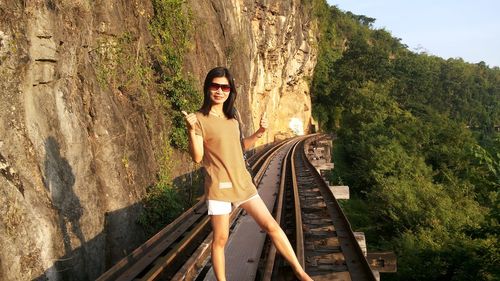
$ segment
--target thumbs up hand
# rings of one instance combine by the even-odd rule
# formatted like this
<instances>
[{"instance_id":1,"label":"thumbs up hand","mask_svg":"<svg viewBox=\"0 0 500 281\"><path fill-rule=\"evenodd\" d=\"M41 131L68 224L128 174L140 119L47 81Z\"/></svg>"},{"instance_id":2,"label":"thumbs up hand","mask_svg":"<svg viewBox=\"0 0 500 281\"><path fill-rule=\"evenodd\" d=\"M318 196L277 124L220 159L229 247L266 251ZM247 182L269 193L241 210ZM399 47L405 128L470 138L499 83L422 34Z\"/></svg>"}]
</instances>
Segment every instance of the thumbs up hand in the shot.
<instances>
[{"instance_id":1,"label":"thumbs up hand","mask_svg":"<svg viewBox=\"0 0 500 281\"><path fill-rule=\"evenodd\" d=\"M184 116L184 117L186 121L187 129L190 131L194 130L195 126L198 121L198 120L195 114L193 113L189 113L189 114L185 111L181 111Z\"/></svg>"},{"instance_id":2,"label":"thumbs up hand","mask_svg":"<svg viewBox=\"0 0 500 281\"><path fill-rule=\"evenodd\" d=\"M264 112L261 118L260 122L260 126L259 130L262 132L266 131L266 130L268 127L268 125L267 112Z\"/></svg>"}]
</instances>

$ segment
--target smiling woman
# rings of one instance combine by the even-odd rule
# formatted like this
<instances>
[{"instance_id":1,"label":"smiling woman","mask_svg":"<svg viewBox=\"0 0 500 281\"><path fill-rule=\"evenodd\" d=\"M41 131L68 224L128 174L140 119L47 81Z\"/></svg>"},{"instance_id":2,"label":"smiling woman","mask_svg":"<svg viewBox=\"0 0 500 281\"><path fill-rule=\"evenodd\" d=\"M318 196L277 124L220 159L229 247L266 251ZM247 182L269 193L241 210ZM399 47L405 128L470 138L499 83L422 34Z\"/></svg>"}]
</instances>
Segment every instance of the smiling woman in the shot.
<instances>
[{"instance_id":1,"label":"smiling woman","mask_svg":"<svg viewBox=\"0 0 500 281\"><path fill-rule=\"evenodd\" d=\"M229 234L229 215L233 208L242 207L268 234L278 250L293 268L296 275L300 280L312 280L300 265L291 245L286 235L269 212L266 206L260 197L248 171L243 156L243 149L250 149L267 128L267 117L262 116L259 129L252 135L240 141L240 123L238 113L234 106L237 94L233 78L228 69L221 67L216 67L207 74L204 84L204 103L198 112L189 114L184 112L190 140L190 151L192 158L195 162L203 162L206 171L205 176L205 195L213 231L212 254L212 261L217 281L225 280L225 261L224 250Z\"/></svg>"}]
</instances>

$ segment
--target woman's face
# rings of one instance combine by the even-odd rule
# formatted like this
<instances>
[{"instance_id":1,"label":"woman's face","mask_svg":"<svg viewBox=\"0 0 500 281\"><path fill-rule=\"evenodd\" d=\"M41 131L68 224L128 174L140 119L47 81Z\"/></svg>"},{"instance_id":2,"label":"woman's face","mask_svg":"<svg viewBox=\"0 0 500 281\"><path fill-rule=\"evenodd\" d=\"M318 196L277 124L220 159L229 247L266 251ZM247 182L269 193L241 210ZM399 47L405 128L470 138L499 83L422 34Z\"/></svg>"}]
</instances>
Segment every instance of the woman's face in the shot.
<instances>
[{"instance_id":1,"label":"woman's face","mask_svg":"<svg viewBox=\"0 0 500 281\"><path fill-rule=\"evenodd\" d=\"M211 81L213 82L209 85L210 97L212 105L218 104L222 104L228 99L230 92L230 85L228 79L225 77L216 77Z\"/></svg>"}]
</instances>

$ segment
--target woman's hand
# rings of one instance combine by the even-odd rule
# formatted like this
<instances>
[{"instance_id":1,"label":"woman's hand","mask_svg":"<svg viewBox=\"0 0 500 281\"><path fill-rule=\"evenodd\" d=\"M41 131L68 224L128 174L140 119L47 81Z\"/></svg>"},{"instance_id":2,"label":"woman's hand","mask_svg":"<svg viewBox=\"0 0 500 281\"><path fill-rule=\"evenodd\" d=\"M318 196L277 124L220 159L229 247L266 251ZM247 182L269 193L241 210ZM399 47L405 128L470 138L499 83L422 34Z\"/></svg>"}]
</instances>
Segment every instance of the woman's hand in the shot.
<instances>
[{"instance_id":1,"label":"woman's hand","mask_svg":"<svg viewBox=\"0 0 500 281\"><path fill-rule=\"evenodd\" d=\"M189 148L192 159L197 163L199 163L202 161L204 152L203 144L203 140L202 136L195 134L195 127L198 121L197 116L193 113L188 114L187 112L181 111L184 116L186 121L186 125L189 132L188 134L189 138Z\"/></svg>"},{"instance_id":2,"label":"woman's hand","mask_svg":"<svg viewBox=\"0 0 500 281\"><path fill-rule=\"evenodd\" d=\"M261 118L260 123L260 127L259 129L260 133L264 133L267 129L268 127L268 123L267 114L268 113L264 112Z\"/></svg>"},{"instance_id":3,"label":"woman's hand","mask_svg":"<svg viewBox=\"0 0 500 281\"><path fill-rule=\"evenodd\" d=\"M188 114L186 111L181 111L185 118L187 129L190 131L194 131L196 123L198 122L198 120L195 114L193 113Z\"/></svg>"},{"instance_id":4,"label":"woman's hand","mask_svg":"<svg viewBox=\"0 0 500 281\"><path fill-rule=\"evenodd\" d=\"M257 142L258 138L261 138L268 127L268 123L267 116L266 112L264 112L261 118L259 128L255 133L248 137L243 139L243 146L245 151L253 147L256 142Z\"/></svg>"}]
</instances>

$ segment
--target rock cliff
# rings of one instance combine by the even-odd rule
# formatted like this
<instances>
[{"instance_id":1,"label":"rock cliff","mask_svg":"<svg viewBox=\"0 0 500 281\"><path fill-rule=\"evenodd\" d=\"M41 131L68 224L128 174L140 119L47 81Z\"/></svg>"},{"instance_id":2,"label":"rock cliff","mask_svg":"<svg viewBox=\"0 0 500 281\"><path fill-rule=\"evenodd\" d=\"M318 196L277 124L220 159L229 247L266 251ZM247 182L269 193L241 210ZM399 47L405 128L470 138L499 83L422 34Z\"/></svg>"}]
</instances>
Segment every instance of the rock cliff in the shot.
<instances>
[{"instance_id":1,"label":"rock cliff","mask_svg":"<svg viewBox=\"0 0 500 281\"><path fill-rule=\"evenodd\" d=\"M119 62L134 67L146 62L153 41L147 24L153 13L152 3L146 0L124 1L70 1L62 0L28 1L7 0L0 2L0 150L0 280L93 280L112 264L132 250L146 238L136 222L147 187L155 182L159 167L158 152L171 122L155 99L154 79L145 79L138 85L128 85L127 76L108 79ZM312 76L316 56L315 29L309 10L298 1L191 0L187 2L195 24L192 44L184 63L184 70L197 79L199 88L207 71L215 65L227 65L234 73L239 90L238 105L246 123L245 132L250 133L257 126L262 113L266 111L271 122L269 131L259 144L272 141L276 135L290 133L290 123L296 131L306 130L310 122L311 103L308 93L308 78ZM193 168L187 155L175 151L174 175L181 175ZM131 47L132 55L119 60L114 50Z\"/></svg>"},{"instance_id":2,"label":"rock cliff","mask_svg":"<svg viewBox=\"0 0 500 281\"><path fill-rule=\"evenodd\" d=\"M191 0L190 5L195 13L197 24L193 50L188 58L188 66L202 82L205 73L214 65L226 65L233 71L239 92L238 105L244 113L247 135L257 128L262 115L265 111L270 121L270 128L258 145L272 142L277 135L287 135L293 132L307 133L311 118L311 107L308 82L311 78L316 61L316 29L308 8L304 7L300 1L199 1Z\"/></svg>"}]
</instances>

